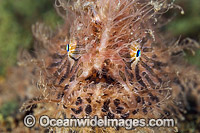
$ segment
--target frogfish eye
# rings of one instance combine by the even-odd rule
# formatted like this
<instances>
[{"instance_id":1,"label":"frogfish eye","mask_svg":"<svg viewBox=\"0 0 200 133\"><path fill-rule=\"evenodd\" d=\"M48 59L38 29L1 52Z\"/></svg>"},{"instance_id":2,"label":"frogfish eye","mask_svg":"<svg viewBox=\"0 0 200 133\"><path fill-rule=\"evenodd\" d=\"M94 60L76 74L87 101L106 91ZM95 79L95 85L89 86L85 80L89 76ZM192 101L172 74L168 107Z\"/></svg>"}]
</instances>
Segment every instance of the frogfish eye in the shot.
<instances>
[{"instance_id":1,"label":"frogfish eye","mask_svg":"<svg viewBox=\"0 0 200 133\"><path fill-rule=\"evenodd\" d=\"M137 50L136 57L140 57L141 55L141 51L139 50Z\"/></svg>"},{"instance_id":2,"label":"frogfish eye","mask_svg":"<svg viewBox=\"0 0 200 133\"><path fill-rule=\"evenodd\" d=\"M69 45L68 43L66 49L68 53L69 51Z\"/></svg>"}]
</instances>

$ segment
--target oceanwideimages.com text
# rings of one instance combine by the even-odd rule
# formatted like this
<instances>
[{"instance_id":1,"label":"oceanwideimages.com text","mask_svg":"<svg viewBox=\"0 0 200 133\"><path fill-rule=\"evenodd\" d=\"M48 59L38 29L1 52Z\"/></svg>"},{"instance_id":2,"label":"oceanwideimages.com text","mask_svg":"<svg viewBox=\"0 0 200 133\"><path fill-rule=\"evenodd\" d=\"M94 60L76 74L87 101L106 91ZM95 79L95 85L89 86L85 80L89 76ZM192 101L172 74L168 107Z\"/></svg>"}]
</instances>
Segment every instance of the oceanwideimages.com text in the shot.
<instances>
[{"instance_id":1,"label":"oceanwideimages.com text","mask_svg":"<svg viewBox=\"0 0 200 133\"><path fill-rule=\"evenodd\" d=\"M97 116L91 117L93 118L88 117L72 119L73 118L67 118L63 119L57 118L59 119L51 118L48 116L45 115L40 117L38 123L39 121L40 126L45 127L124 127L124 128L129 130L134 128L137 127L173 127L175 126L175 122L174 119L147 119L149 120L143 119L108 119L107 116L104 116L104 118L98 118ZM35 125L36 121L35 117L32 115L27 115L30 117L25 117L24 122L25 126L29 127L33 127Z\"/></svg>"}]
</instances>

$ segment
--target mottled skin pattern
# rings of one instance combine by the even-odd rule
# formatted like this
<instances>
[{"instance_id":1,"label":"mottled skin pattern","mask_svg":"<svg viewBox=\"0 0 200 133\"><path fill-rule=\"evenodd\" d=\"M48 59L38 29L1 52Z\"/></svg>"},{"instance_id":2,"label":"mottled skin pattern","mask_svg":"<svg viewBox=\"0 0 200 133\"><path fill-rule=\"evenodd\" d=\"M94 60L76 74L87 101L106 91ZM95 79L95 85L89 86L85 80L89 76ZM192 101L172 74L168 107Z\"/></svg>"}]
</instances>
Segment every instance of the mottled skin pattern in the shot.
<instances>
[{"instance_id":1,"label":"mottled skin pattern","mask_svg":"<svg viewBox=\"0 0 200 133\"><path fill-rule=\"evenodd\" d=\"M181 112L185 112L185 107L190 105L188 105L185 92L195 96L197 101L195 109L199 110L199 100L198 96L200 92L199 79L197 75L193 73L194 68L191 69L187 66L179 65L180 53L187 48L190 50L199 47L196 43L188 39L180 44L163 40L162 37L155 28L158 20L161 14L171 8L173 4L164 0L159 0L155 2L144 0L105 0L97 1L93 0L85 1L83 0L66 3L65 1L59 0L56 3L58 12L61 14L61 7L69 12L66 22L63 27L58 30L56 34L48 34L51 33L43 24L36 24L33 28L36 39L40 42L42 47L36 47L37 56L36 63L39 67L40 79L37 86L42 90L42 95L39 99L33 100L26 104L46 103L47 107L51 106L57 109L55 113L48 113L59 118L58 112L63 112L64 116L71 117L81 118L87 115L92 116L96 115L102 117L106 115L110 118L182 118ZM189 78L184 72L188 67L188 75L195 78ZM135 56L139 49L141 52L141 56ZM51 105L47 105L48 101Z\"/></svg>"}]
</instances>

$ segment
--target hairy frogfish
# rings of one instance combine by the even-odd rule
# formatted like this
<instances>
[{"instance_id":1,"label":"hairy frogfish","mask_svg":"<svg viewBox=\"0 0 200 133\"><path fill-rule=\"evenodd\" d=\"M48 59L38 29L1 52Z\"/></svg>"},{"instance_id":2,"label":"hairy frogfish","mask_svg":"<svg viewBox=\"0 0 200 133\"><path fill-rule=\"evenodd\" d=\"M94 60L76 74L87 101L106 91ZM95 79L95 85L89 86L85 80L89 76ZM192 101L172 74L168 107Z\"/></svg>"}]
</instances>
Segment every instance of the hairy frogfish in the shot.
<instances>
[{"instance_id":1,"label":"hairy frogfish","mask_svg":"<svg viewBox=\"0 0 200 133\"><path fill-rule=\"evenodd\" d=\"M61 0L56 0L55 6L58 13L64 20L64 24L54 32L42 23L38 23L33 26L33 34L36 39L35 52L31 59L32 65L37 71L35 75L37 80L37 87L40 93L23 105L22 108L28 110L35 104L39 105L34 110L34 115L47 115L54 118L84 118L85 116L103 118L106 116L110 119L131 119L150 119L152 118L157 119L172 118L179 121L184 119L184 114L190 106L189 97L193 99L195 105L193 110L200 111L200 84L199 71L194 67L187 64L183 58L183 52L187 50L192 52L200 46L195 40L187 38L180 41L173 41L173 39L166 38L164 33L160 31L163 21L162 15L172 8L182 9L171 1L165 0L80 0L69 1ZM60 131L90 131L109 132L126 131L123 127L99 128L86 127L78 128L70 127L72 128L53 128L53 130ZM166 127L133 127L130 131L142 131L146 132L159 131L174 131L175 127L170 128Z\"/></svg>"}]
</instances>

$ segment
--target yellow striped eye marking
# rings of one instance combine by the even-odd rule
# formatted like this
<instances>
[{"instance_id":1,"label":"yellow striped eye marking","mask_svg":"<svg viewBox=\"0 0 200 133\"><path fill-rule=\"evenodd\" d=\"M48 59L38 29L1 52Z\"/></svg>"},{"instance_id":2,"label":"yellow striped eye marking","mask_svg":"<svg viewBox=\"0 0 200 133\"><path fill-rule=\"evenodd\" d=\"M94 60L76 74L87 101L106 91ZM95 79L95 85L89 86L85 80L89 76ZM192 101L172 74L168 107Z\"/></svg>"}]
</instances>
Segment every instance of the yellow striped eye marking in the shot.
<instances>
[{"instance_id":1,"label":"yellow striped eye marking","mask_svg":"<svg viewBox=\"0 0 200 133\"><path fill-rule=\"evenodd\" d=\"M131 51L130 54L131 57L135 57L136 55L135 51Z\"/></svg>"},{"instance_id":2,"label":"yellow striped eye marking","mask_svg":"<svg viewBox=\"0 0 200 133\"><path fill-rule=\"evenodd\" d=\"M136 58L141 56L141 50L140 50L133 46L130 46L131 51L130 54L131 58L135 58L136 56Z\"/></svg>"},{"instance_id":3,"label":"yellow striped eye marking","mask_svg":"<svg viewBox=\"0 0 200 133\"><path fill-rule=\"evenodd\" d=\"M71 41L69 42L71 43L67 44L66 49L68 53L69 55L70 53L70 55L74 53L76 48L77 42L75 41Z\"/></svg>"},{"instance_id":4,"label":"yellow striped eye marking","mask_svg":"<svg viewBox=\"0 0 200 133\"><path fill-rule=\"evenodd\" d=\"M137 51L131 51L130 54L131 57L140 57L141 55L141 50L138 49Z\"/></svg>"}]
</instances>

